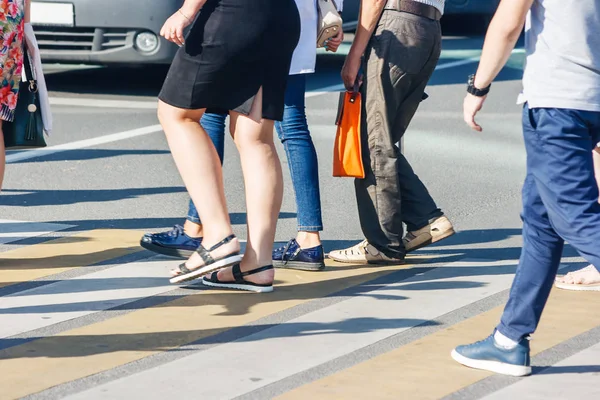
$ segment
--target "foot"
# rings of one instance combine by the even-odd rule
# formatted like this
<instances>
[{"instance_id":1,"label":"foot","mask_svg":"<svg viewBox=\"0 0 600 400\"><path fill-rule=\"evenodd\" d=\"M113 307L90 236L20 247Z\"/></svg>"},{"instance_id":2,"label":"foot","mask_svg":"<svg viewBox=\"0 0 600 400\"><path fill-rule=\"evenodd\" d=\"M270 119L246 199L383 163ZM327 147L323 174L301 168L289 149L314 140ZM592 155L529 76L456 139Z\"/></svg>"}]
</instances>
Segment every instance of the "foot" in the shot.
<instances>
[{"instance_id":1,"label":"foot","mask_svg":"<svg viewBox=\"0 0 600 400\"><path fill-rule=\"evenodd\" d=\"M404 258L392 258L387 256L378 250L365 239L364 241L352 247L346 249L331 251L328 255L329 258L339 262L348 263L358 263L381 264L404 264Z\"/></svg>"},{"instance_id":2,"label":"foot","mask_svg":"<svg viewBox=\"0 0 600 400\"><path fill-rule=\"evenodd\" d=\"M239 241L235 235L229 235L228 237L213 245L200 245L191 257L185 263L181 264L178 268L171 270L171 283L180 283L196 279L217 270L228 267L241 261L242 257L239 253L241 248ZM207 239L204 243L210 243Z\"/></svg>"},{"instance_id":3,"label":"foot","mask_svg":"<svg viewBox=\"0 0 600 400\"><path fill-rule=\"evenodd\" d=\"M265 266L257 268L247 269L242 270L240 263L221 270L203 278L202 283L207 286L219 288L226 288L238 290L253 291L253 292L264 293L273 291L274 273L273 266Z\"/></svg>"},{"instance_id":4,"label":"foot","mask_svg":"<svg viewBox=\"0 0 600 400\"><path fill-rule=\"evenodd\" d=\"M600 291L600 272L592 265L591 265L579 270L567 273L566 275L557 277L555 281L556 287L567 290L584 291Z\"/></svg>"},{"instance_id":5,"label":"foot","mask_svg":"<svg viewBox=\"0 0 600 400\"><path fill-rule=\"evenodd\" d=\"M202 242L202 237L197 238L188 236L181 225L176 225L169 231L151 234L151 233L144 234L139 244L144 248L159 254L185 259L190 257Z\"/></svg>"},{"instance_id":6,"label":"foot","mask_svg":"<svg viewBox=\"0 0 600 400\"><path fill-rule=\"evenodd\" d=\"M459 346L454 349L451 354L452 358L459 363L472 368L486 370L501 374L513 376L525 376L531 374L529 340L525 338L520 341L515 347L508 349L497 344L493 334L484 340L468 345Z\"/></svg>"},{"instance_id":7,"label":"foot","mask_svg":"<svg viewBox=\"0 0 600 400\"><path fill-rule=\"evenodd\" d=\"M301 248L296 240L292 239L284 246L274 250L272 254L272 258L273 266L277 268L285 268L312 271L317 271L325 269L324 256L324 252L321 245L314 247L305 249Z\"/></svg>"},{"instance_id":8,"label":"foot","mask_svg":"<svg viewBox=\"0 0 600 400\"><path fill-rule=\"evenodd\" d=\"M435 219L428 225L418 230L409 232L405 236L403 240L406 251L411 252L446 238L455 234L455 231L452 224L446 216L442 216Z\"/></svg>"}]
</instances>

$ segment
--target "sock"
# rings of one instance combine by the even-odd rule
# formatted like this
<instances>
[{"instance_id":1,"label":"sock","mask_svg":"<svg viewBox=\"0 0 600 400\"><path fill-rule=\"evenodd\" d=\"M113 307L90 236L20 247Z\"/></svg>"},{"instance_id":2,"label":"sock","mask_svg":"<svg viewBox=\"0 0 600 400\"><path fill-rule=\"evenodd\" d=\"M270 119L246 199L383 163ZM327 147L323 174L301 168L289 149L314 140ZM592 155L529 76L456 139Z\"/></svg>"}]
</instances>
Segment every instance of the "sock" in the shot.
<instances>
[{"instance_id":1,"label":"sock","mask_svg":"<svg viewBox=\"0 0 600 400\"><path fill-rule=\"evenodd\" d=\"M496 330L495 334L494 335L495 342L501 347L505 348L506 349L511 349L516 347L518 343L502 334L500 331Z\"/></svg>"}]
</instances>

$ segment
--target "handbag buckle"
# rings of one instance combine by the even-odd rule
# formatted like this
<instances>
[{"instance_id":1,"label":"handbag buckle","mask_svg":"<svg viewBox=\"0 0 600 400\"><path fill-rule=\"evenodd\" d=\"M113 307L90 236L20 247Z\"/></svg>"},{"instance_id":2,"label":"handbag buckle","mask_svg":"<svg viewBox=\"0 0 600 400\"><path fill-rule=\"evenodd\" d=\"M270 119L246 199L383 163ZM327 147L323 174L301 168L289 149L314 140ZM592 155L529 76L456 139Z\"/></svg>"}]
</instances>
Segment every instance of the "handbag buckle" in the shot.
<instances>
[{"instance_id":1,"label":"handbag buckle","mask_svg":"<svg viewBox=\"0 0 600 400\"><path fill-rule=\"evenodd\" d=\"M29 91L32 93L37 93L38 91L38 87L37 83L33 80L30 80L29 83Z\"/></svg>"}]
</instances>

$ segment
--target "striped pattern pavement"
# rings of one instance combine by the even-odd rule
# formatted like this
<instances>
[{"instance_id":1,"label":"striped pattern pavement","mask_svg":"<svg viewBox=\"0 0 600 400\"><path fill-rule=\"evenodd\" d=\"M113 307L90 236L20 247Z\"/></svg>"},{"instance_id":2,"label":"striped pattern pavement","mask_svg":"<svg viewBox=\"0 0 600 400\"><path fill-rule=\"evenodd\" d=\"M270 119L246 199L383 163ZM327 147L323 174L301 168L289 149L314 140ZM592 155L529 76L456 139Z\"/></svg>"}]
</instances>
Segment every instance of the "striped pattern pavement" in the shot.
<instances>
[{"instance_id":1,"label":"striped pattern pavement","mask_svg":"<svg viewBox=\"0 0 600 400\"><path fill-rule=\"evenodd\" d=\"M518 260L444 259L431 250L409 257L406 266L344 265L328 261L325 272L277 271L275 292L263 295L210 289L196 283L182 288L168 284L168 271L180 261L153 255L137 246L142 232L123 230L70 231L71 226L0 220L1 244L18 243L0 254L0 399L129 399L133 398L156 399L405 399L480 398L567 399L599 397L600 314L598 293L574 293L555 289L531 346L536 374L528 379L510 379L459 366L448 355L455 345L483 338L491 331L499 318ZM19 240L38 237L37 244L19 245Z\"/></svg>"}]
</instances>

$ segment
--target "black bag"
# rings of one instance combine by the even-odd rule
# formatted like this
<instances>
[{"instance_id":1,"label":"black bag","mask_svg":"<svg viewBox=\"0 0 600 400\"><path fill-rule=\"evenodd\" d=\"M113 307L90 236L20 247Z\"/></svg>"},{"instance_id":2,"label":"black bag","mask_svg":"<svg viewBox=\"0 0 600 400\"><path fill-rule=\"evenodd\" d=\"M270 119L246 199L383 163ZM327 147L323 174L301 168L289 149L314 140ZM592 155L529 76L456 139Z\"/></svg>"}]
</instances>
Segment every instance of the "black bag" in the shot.
<instances>
[{"instance_id":1,"label":"black bag","mask_svg":"<svg viewBox=\"0 0 600 400\"><path fill-rule=\"evenodd\" d=\"M33 74L26 45L24 45L24 55L23 53L26 82L20 82L17 105L13 122L3 122L2 129L4 137L5 148L15 149L38 148L47 146L44 136L44 128L39 99L37 81Z\"/></svg>"}]
</instances>

